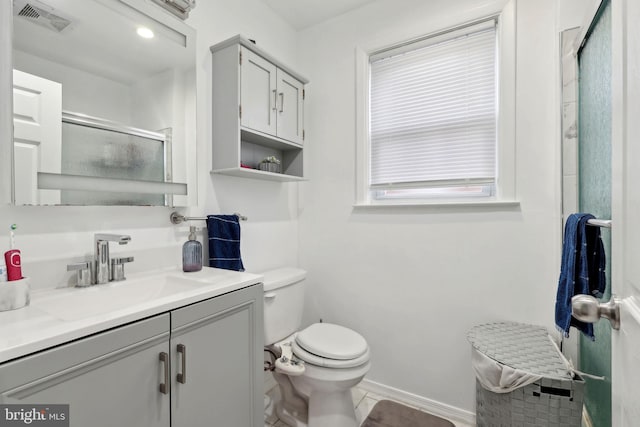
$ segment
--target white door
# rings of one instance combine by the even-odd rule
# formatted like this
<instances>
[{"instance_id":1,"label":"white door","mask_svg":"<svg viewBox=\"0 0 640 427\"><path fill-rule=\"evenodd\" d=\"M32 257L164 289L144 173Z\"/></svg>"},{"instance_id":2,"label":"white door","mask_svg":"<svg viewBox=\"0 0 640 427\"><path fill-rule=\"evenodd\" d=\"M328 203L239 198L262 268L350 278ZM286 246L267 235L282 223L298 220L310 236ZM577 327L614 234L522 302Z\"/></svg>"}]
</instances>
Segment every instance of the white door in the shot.
<instances>
[{"instance_id":1,"label":"white door","mask_svg":"<svg viewBox=\"0 0 640 427\"><path fill-rule=\"evenodd\" d=\"M640 421L640 137L640 33L636 27L640 19L640 2L636 0L612 0L613 55L612 174L613 181L612 208L612 281L618 297L621 301L621 319L620 330L612 332L612 425L624 427L639 425Z\"/></svg>"},{"instance_id":2,"label":"white door","mask_svg":"<svg viewBox=\"0 0 640 427\"><path fill-rule=\"evenodd\" d=\"M256 54L242 47L241 52L242 57L241 64L241 125L246 127L272 135L276 135L276 102L277 98L276 81L276 67Z\"/></svg>"},{"instance_id":3,"label":"white door","mask_svg":"<svg viewBox=\"0 0 640 427\"><path fill-rule=\"evenodd\" d=\"M277 136L286 140L301 144L303 143L303 84L292 76L278 68L277 73L278 110L277 119Z\"/></svg>"},{"instance_id":4,"label":"white door","mask_svg":"<svg viewBox=\"0 0 640 427\"><path fill-rule=\"evenodd\" d=\"M58 83L14 69L13 74L13 94L14 106L13 110L14 138L14 189L16 205L35 204L60 204L60 190L37 190L37 172L60 173L61 167L62 85Z\"/></svg>"}]
</instances>

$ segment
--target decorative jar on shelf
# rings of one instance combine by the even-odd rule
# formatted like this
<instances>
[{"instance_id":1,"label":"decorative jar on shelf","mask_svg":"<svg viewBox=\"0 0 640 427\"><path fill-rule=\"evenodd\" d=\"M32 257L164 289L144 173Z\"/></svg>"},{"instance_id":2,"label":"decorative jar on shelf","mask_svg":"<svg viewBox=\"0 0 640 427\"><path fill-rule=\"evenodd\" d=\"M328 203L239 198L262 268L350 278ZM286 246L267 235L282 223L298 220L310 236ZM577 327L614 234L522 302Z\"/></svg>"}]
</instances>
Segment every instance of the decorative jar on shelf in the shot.
<instances>
[{"instance_id":1,"label":"decorative jar on shelf","mask_svg":"<svg viewBox=\"0 0 640 427\"><path fill-rule=\"evenodd\" d=\"M281 161L274 156L271 156L264 159L260 162L258 166L260 170L270 172L277 173L281 173Z\"/></svg>"}]
</instances>

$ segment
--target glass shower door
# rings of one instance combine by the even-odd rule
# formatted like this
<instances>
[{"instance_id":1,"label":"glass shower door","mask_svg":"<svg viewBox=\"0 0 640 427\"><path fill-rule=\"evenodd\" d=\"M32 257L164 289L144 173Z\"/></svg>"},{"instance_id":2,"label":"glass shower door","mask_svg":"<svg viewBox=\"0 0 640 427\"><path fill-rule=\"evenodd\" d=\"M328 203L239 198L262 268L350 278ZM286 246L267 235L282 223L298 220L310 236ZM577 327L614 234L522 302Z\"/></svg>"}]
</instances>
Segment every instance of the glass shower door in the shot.
<instances>
[{"instance_id":1,"label":"glass shower door","mask_svg":"<svg viewBox=\"0 0 640 427\"><path fill-rule=\"evenodd\" d=\"M578 130L578 175L579 211L593 214L598 218L611 219L611 173L612 167L611 158L612 104L611 7L610 2L605 0L602 5L591 28L591 32L578 55L579 73ZM595 342L581 335L579 347L580 359L580 370L592 374L606 377L605 381L587 379L584 402L594 426L603 427L611 426L611 328L608 322L594 322ZM609 301L612 292L611 281L611 235L609 229L601 228L602 238L608 259L606 267L607 287L602 301Z\"/></svg>"}]
</instances>

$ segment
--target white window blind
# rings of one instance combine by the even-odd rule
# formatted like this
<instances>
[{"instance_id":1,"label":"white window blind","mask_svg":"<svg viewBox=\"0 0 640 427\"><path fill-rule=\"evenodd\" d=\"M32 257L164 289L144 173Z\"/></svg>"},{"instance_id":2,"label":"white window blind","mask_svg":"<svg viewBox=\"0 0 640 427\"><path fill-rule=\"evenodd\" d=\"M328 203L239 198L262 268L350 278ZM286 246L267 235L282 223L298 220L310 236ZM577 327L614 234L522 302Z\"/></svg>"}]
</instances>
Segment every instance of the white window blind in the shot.
<instances>
[{"instance_id":1,"label":"white window blind","mask_svg":"<svg viewBox=\"0 0 640 427\"><path fill-rule=\"evenodd\" d=\"M378 53L370 57L370 186L371 190L468 186L494 183L496 174L497 95L496 78L496 22L486 22L408 44Z\"/></svg>"}]
</instances>

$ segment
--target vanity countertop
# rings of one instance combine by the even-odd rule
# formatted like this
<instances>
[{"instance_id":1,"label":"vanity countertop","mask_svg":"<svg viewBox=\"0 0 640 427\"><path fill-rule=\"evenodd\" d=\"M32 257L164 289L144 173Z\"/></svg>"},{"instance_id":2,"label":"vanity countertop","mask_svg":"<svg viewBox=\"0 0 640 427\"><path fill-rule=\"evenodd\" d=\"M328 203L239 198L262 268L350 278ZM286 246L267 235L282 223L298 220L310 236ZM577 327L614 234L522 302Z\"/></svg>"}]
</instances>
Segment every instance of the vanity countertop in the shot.
<instances>
[{"instance_id":1,"label":"vanity countertop","mask_svg":"<svg viewBox=\"0 0 640 427\"><path fill-rule=\"evenodd\" d=\"M201 272L185 273L179 269L173 268L129 275L127 280L82 288L71 287L32 291L30 305L16 310L0 312L0 363L4 362L109 329L250 286L262 282L262 275L204 267Z\"/></svg>"}]
</instances>

